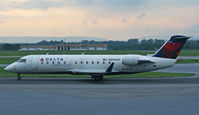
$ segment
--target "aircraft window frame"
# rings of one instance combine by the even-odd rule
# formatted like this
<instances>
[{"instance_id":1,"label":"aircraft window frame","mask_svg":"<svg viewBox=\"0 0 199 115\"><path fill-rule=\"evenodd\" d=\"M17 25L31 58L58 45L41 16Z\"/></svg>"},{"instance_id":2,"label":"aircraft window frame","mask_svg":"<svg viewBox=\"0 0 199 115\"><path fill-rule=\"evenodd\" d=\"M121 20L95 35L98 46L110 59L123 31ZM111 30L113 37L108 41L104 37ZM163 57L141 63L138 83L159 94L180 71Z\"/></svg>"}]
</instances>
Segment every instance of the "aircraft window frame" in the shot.
<instances>
[{"instance_id":1,"label":"aircraft window frame","mask_svg":"<svg viewBox=\"0 0 199 115\"><path fill-rule=\"evenodd\" d=\"M86 61L86 65L87 64L90 62Z\"/></svg>"},{"instance_id":2,"label":"aircraft window frame","mask_svg":"<svg viewBox=\"0 0 199 115\"><path fill-rule=\"evenodd\" d=\"M53 64L55 64L53 60L52 63Z\"/></svg>"},{"instance_id":3,"label":"aircraft window frame","mask_svg":"<svg viewBox=\"0 0 199 115\"><path fill-rule=\"evenodd\" d=\"M75 64L78 64L77 60L76 62L75 60Z\"/></svg>"},{"instance_id":4,"label":"aircraft window frame","mask_svg":"<svg viewBox=\"0 0 199 115\"><path fill-rule=\"evenodd\" d=\"M97 65L98 64L101 62L97 61Z\"/></svg>"},{"instance_id":5,"label":"aircraft window frame","mask_svg":"<svg viewBox=\"0 0 199 115\"><path fill-rule=\"evenodd\" d=\"M81 61L80 64L83 64L83 61Z\"/></svg>"},{"instance_id":6,"label":"aircraft window frame","mask_svg":"<svg viewBox=\"0 0 199 115\"><path fill-rule=\"evenodd\" d=\"M105 64L105 62L102 63Z\"/></svg>"},{"instance_id":7,"label":"aircraft window frame","mask_svg":"<svg viewBox=\"0 0 199 115\"><path fill-rule=\"evenodd\" d=\"M94 64L94 61L92 61L92 64Z\"/></svg>"},{"instance_id":8,"label":"aircraft window frame","mask_svg":"<svg viewBox=\"0 0 199 115\"><path fill-rule=\"evenodd\" d=\"M16 62L22 63L26 63L27 59L20 59Z\"/></svg>"},{"instance_id":9,"label":"aircraft window frame","mask_svg":"<svg viewBox=\"0 0 199 115\"><path fill-rule=\"evenodd\" d=\"M64 61L64 64L66 64L66 61Z\"/></svg>"},{"instance_id":10,"label":"aircraft window frame","mask_svg":"<svg viewBox=\"0 0 199 115\"><path fill-rule=\"evenodd\" d=\"M49 62L45 62L48 64L49 64Z\"/></svg>"}]
</instances>

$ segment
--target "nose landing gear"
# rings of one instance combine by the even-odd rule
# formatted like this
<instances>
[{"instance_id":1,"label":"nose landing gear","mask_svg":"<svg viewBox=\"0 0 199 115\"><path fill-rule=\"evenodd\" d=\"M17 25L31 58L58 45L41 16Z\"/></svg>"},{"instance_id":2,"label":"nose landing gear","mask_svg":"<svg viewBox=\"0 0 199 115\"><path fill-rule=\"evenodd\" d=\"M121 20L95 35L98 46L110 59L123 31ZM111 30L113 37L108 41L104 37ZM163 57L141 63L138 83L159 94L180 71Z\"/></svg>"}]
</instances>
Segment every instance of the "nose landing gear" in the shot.
<instances>
[{"instance_id":1,"label":"nose landing gear","mask_svg":"<svg viewBox=\"0 0 199 115\"><path fill-rule=\"evenodd\" d=\"M17 73L17 80L21 80L21 74L19 73Z\"/></svg>"}]
</instances>

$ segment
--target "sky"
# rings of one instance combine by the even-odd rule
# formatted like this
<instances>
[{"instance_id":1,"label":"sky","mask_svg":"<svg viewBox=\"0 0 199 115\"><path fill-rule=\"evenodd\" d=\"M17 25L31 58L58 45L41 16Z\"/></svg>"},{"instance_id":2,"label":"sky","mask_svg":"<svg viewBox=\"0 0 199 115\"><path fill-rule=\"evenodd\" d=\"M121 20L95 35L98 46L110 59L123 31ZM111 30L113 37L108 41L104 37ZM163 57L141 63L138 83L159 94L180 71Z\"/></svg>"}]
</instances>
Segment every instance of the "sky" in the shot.
<instances>
[{"instance_id":1,"label":"sky","mask_svg":"<svg viewBox=\"0 0 199 115\"><path fill-rule=\"evenodd\" d=\"M198 36L199 26L199 0L1 0L0 5L0 36L54 36L58 37L69 36L79 36L100 37L105 38L111 40L126 40L130 38L138 38L150 36L171 36L177 34L192 36Z\"/></svg>"}]
</instances>

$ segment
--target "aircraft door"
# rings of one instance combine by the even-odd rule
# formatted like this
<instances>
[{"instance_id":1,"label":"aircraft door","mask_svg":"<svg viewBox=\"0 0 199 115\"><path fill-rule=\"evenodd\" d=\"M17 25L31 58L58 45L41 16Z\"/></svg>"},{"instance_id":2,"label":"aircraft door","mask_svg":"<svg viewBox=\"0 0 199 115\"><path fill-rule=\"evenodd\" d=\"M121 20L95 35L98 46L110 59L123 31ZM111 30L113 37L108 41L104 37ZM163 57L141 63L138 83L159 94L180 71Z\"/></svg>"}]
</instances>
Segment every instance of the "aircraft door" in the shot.
<instances>
[{"instance_id":1,"label":"aircraft door","mask_svg":"<svg viewBox=\"0 0 199 115\"><path fill-rule=\"evenodd\" d=\"M33 55L35 56L32 56L32 63L31 64L32 70L38 70L40 58L41 57L37 55Z\"/></svg>"},{"instance_id":2,"label":"aircraft door","mask_svg":"<svg viewBox=\"0 0 199 115\"><path fill-rule=\"evenodd\" d=\"M65 62L66 62L65 69L68 70L72 68L72 60L70 59L66 59Z\"/></svg>"}]
</instances>

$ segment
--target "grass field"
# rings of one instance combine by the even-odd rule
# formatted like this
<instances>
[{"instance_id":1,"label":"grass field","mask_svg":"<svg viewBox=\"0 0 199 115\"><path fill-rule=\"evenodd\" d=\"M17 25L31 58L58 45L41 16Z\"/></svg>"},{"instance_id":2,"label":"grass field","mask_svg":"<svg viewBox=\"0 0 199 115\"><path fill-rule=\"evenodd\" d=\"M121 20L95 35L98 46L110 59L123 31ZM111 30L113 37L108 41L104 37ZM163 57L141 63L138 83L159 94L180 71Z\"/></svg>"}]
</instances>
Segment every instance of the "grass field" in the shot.
<instances>
[{"instance_id":1,"label":"grass field","mask_svg":"<svg viewBox=\"0 0 199 115\"><path fill-rule=\"evenodd\" d=\"M0 56L23 56L33 54L48 54L46 53L53 54L83 54L81 53L90 54L112 54L110 55L117 54L139 54L144 55L149 54L154 52L148 51L138 51L130 50L124 51L120 50L114 51L9 51L1 50L0 52Z\"/></svg>"},{"instance_id":2,"label":"grass field","mask_svg":"<svg viewBox=\"0 0 199 115\"><path fill-rule=\"evenodd\" d=\"M109 51L111 50L105 51L10 51L0 50L0 56L23 56L33 54L48 54L46 53L53 54L82 54L84 52L86 54L112 54L110 55L119 54L139 54L143 55L156 53L152 51L143 51L127 50L117 50ZM180 56L199 56L199 50L182 50L182 53L181 51Z\"/></svg>"},{"instance_id":3,"label":"grass field","mask_svg":"<svg viewBox=\"0 0 199 115\"><path fill-rule=\"evenodd\" d=\"M18 60L20 58L0 58L0 64L10 64Z\"/></svg>"},{"instance_id":4,"label":"grass field","mask_svg":"<svg viewBox=\"0 0 199 115\"><path fill-rule=\"evenodd\" d=\"M144 72L146 73L132 74L128 74L118 75L104 76L107 77L112 77L127 78L154 78L169 77L180 77L189 76L193 76L196 74L188 73L173 73L157 72ZM91 77L88 75L78 75L62 74L22 74L22 77L53 77L57 78L70 77ZM4 68L0 68L0 77L16 77L16 74L15 73L11 73L4 70Z\"/></svg>"},{"instance_id":5,"label":"grass field","mask_svg":"<svg viewBox=\"0 0 199 115\"><path fill-rule=\"evenodd\" d=\"M182 50L180 54L180 56L199 56L199 50Z\"/></svg>"}]
</instances>

